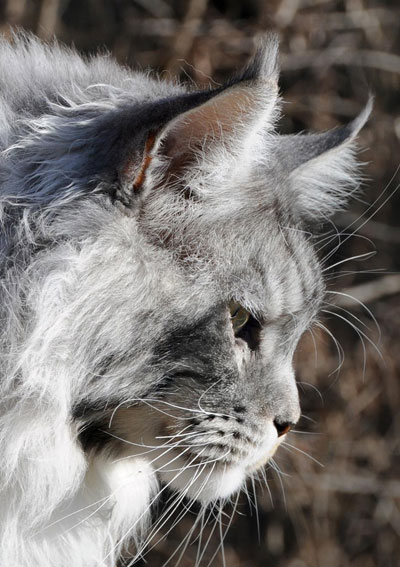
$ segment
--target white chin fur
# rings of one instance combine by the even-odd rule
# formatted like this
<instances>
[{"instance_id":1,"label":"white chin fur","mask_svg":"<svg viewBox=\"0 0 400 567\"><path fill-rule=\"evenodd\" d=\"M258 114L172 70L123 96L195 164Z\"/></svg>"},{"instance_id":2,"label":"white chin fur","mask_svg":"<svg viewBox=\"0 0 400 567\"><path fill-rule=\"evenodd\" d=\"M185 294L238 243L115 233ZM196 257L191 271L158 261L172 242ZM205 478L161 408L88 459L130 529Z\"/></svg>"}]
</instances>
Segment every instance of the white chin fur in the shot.
<instances>
[{"instance_id":1,"label":"white chin fur","mask_svg":"<svg viewBox=\"0 0 400 567\"><path fill-rule=\"evenodd\" d=\"M174 462L173 466L166 465L158 471L162 482L171 488L183 493L189 498L206 505L218 499L223 499L228 497L239 489L242 485L245 479L245 471L243 467L239 466L225 466L220 464L214 468L213 465L199 466L199 468L192 466L185 469L185 460L179 457ZM182 472L177 471L181 466Z\"/></svg>"}]
</instances>

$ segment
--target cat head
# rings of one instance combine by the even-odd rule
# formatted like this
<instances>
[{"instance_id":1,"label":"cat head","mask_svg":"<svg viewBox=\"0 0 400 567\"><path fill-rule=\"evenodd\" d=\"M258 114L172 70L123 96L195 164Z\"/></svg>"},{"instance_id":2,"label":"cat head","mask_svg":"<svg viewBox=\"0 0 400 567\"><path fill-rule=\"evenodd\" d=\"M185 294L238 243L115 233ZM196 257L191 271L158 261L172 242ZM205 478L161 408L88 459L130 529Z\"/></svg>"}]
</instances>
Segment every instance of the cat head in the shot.
<instances>
[{"instance_id":1,"label":"cat head","mask_svg":"<svg viewBox=\"0 0 400 567\"><path fill-rule=\"evenodd\" d=\"M128 108L117 109L111 127L113 140L119 140L110 153L110 143L101 136L101 159L107 172L109 156L116 167L113 183L106 188L112 202L103 219L112 257L108 259L109 282L101 272L96 274L101 298L111 293L121 304L114 306L91 338L98 360L90 359L89 369L97 377L87 378L85 395L75 408L75 417L80 420L85 447L96 450L113 447L117 453L142 454L146 445L163 481L204 502L232 494L249 474L267 462L300 414L292 358L298 340L316 319L324 290L321 267L313 248L312 230L345 205L357 185L353 140L369 114L369 107L351 124L320 134L281 136L274 129L279 112L277 42L272 36L262 44L250 65L227 85L211 90L185 93L144 105L142 116ZM94 315L87 314L82 322L82 337ZM132 137L133 127L140 120L140 134ZM107 344L99 343L99 328ZM99 301L93 301L93 309L99 309ZM93 294L96 285L86 285ZM101 125L105 137L110 130Z\"/></svg>"},{"instance_id":2,"label":"cat head","mask_svg":"<svg viewBox=\"0 0 400 567\"><path fill-rule=\"evenodd\" d=\"M24 329L17 368L25 377L28 404L34 395L46 401L46 426L72 427L72 440L88 461L100 455L125 457L145 463L149 474L190 497L206 503L227 496L239 488L248 475L267 462L300 414L292 357L300 336L315 320L324 294L323 269L314 250L313 232L337 210L343 207L358 184L353 140L369 115L370 105L351 124L320 134L279 135L274 128L279 112L277 41L272 35L263 42L247 69L224 86L198 91L133 76L132 90L100 88L94 100L61 98L48 102L47 112L33 119L7 153L12 168L13 200L28 211L21 221L20 241L32 249L26 273L19 273L21 294L17 310L29 313L29 324ZM140 83L144 94L139 101L134 93L135 80Z\"/></svg>"}]
</instances>

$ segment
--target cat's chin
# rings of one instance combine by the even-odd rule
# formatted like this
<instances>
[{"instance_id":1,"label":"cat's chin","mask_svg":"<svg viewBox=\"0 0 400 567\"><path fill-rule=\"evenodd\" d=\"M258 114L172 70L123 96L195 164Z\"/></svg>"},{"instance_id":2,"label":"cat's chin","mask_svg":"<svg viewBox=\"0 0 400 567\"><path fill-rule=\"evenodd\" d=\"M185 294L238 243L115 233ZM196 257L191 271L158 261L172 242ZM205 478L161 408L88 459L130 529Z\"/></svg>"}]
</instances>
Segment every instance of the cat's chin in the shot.
<instances>
[{"instance_id":1,"label":"cat's chin","mask_svg":"<svg viewBox=\"0 0 400 567\"><path fill-rule=\"evenodd\" d=\"M174 471L170 470L166 467L158 472L163 484L186 495L189 499L198 501L202 504L206 505L217 500L227 498L240 489L243 485L247 475L244 467L237 465L223 465L219 464L218 466L209 465L197 467L185 467L182 461L182 471L178 473L176 470L180 464L178 458L175 462L177 464Z\"/></svg>"},{"instance_id":2,"label":"cat's chin","mask_svg":"<svg viewBox=\"0 0 400 567\"><path fill-rule=\"evenodd\" d=\"M171 459L171 455L165 458L166 462L162 463L164 459L162 454L157 460L159 478L164 485L185 495L190 499L206 505L220 499L226 499L242 488L246 480L251 474L264 467L271 458L280 444L281 440L276 440L271 447L269 439L265 444L261 445L259 449L238 463L231 463L213 462L205 464L188 464L187 457L176 455Z\"/></svg>"}]
</instances>

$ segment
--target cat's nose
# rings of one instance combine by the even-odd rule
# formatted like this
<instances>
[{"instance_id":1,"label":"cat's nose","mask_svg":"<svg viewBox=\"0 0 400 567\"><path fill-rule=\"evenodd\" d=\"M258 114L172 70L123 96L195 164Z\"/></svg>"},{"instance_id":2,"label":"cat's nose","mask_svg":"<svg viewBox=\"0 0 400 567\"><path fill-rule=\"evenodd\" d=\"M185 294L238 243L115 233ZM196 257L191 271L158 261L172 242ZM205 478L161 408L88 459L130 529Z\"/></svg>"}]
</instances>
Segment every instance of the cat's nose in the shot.
<instances>
[{"instance_id":1,"label":"cat's nose","mask_svg":"<svg viewBox=\"0 0 400 567\"><path fill-rule=\"evenodd\" d=\"M295 423L287 421L280 421L279 419L275 419L274 422L273 422L278 434L278 438L284 435L289 432L289 431L295 424Z\"/></svg>"}]
</instances>

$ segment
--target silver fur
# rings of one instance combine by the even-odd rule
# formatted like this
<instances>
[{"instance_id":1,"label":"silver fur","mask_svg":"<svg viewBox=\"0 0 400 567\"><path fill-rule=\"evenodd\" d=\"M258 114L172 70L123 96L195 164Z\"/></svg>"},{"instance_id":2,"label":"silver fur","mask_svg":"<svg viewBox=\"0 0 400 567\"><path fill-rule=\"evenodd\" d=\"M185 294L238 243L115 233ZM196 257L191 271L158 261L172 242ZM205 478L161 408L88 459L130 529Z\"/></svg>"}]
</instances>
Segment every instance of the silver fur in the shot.
<instances>
[{"instance_id":1,"label":"silver fur","mask_svg":"<svg viewBox=\"0 0 400 567\"><path fill-rule=\"evenodd\" d=\"M291 359L298 340L317 315L324 289L320 266L305 224L316 226L343 205L357 185L353 141L370 109L348 127L319 135L281 137L273 131L278 112L276 39L267 37L252 64L228 86L214 91L188 92L187 87L123 68L104 55L84 60L78 54L56 44L46 45L29 36L17 35L12 44L0 41L1 239L1 305L0 530L2 567L111 567L133 539L139 552L148 532L150 506L164 486L206 504L238 491L249 473L266 461L279 444L275 423L296 423L300 410ZM256 349L233 334L228 307L231 298L241 303L259 323ZM146 147L150 132L154 143Z\"/></svg>"}]
</instances>

